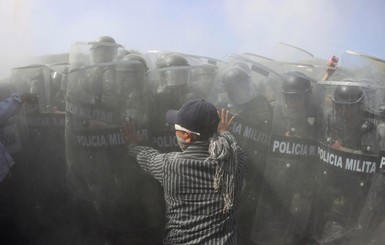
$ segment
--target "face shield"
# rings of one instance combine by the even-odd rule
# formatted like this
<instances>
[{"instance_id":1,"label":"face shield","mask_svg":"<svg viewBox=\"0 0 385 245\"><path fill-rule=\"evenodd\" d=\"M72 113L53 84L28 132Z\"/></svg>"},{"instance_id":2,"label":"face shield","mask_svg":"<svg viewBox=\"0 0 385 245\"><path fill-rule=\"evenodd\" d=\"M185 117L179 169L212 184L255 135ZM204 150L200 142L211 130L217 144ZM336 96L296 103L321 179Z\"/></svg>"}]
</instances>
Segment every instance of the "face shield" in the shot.
<instances>
[{"instance_id":1,"label":"face shield","mask_svg":"<svg viewBox=\"0 0 385 245\"><path fill-rule=\"evenodd\" d=\"M286 94L285 97L286 106L289 108L298 109L307 107L306 106L306 102L307 102L306 98L308 97L306 92L306 94Z\"/></svg>"},{"instance_id":2,"label":"face shield","mask_svg":"<svg viewBox=\"0 0 385 245\"><path fill-rule=\"evenodd\" d=\"M162 86L166 86L164 87L171 86L185 85L187 84L188 74L186 70L180 69L174 69L172 70L165 70L160 73L161 82Z\"/></svg>"},{"instance_id":3,"label":"face shield","mask_svg":"<svg viewBox=\"0 0 385 245\"><path fill-rule=\"evenodd\" d=\"M339 122L347 125L360 124L362 120L364 117L364 112L362 103L356 103L354 104L334 104L335 113L336 119Z\"/></svg>"},{"instance_id":4,"label":"face shield","mask_svg":"<svg viewBox=\"0 0 385 245\"><path fill-rule=\"evenodd\" d=\"M96 45L91 48L92 56L94 63L100 63L109 62L113 61L117 54L117 49L116 45Z\"/></svg>"},{"instance_id":5,"label":"face shield","mask_svg":"<svg viewBox=\"0 0 385 245\"><path fill-rule=\"evenodd\" d=\"M230 83L225 84L224 86L226 91L228 95L229 100L236 105L244 104L245 103L251 100L257 96L257 93L254 85L252 84L251 77L246 78L248 79L240 80L236 80Z\"/></svg>"},{"instance_id":6,"label":"face shield","mask_svg":"<svg viewBox=\"0 0 385 245\"><path fill-rule=\"evenodd\" d=\"M207 94L208 94L213 84L213 82L215 78L217 70L217 67L212 65L199 65L201 66L196 66L192 67L191 72L191 79L189 82L189 86L190 86L192 90L196 90L202 93Z\"/></svg>"},{"instance_id":7,"label":"face shield","mask_svg":"<svg viewBox=\"0 0 385 245\"><path fill-rule=\"evenodd\" d=\"M138 61L124 61L126 62L121 62L116 68L116 80L119 87L120 85L119 89L120 93L127 96L131 93L135 91L141 91L143 87L145 76L146 69L142 63Z\"/></svg>"},{"instance_id":8,"label":"face shield","mask_svg":"<svg viewBox=\"0 0 385 245\"><path fill-rule=\"evenodd\" d=\"M157 69L156 73L157 73L159 77L156 85L155 83L156 93L158 94L167 93L171 91L182 91L186 90L188 83L190 71L190 66L177 66L175 67L168 67Z\"/></svg>"}]
</instances>

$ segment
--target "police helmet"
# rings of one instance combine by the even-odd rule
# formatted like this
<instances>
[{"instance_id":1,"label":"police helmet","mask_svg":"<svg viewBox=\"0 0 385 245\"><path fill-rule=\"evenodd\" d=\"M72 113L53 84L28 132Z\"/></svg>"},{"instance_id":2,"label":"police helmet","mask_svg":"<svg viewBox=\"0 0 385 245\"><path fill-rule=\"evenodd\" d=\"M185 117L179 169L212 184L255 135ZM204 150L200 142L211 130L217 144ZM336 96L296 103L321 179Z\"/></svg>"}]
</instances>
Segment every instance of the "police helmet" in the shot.
<instances>
[{"instance_id":1,"label":"police helmet","mask_svg":"<svg viewBox=\"0 0 385 245\"><path fill-rule=\"evenodd\" d=\"M91 50L94 50L99 47L110 47L117 48L119 46L113 38L109 36L99 36L95 41L91 42L92 48L91 46Z\"/></svg>"},{"instance_id":2,"label":"police helmet","mask_svg":"<svg viewBox=\"0 0 385 245\"><path fill-rule=\"evenodd\" d=\"M238 105L243 104L249 101L257 96L256 90L252 83L250 73L243 67L237 65L233 65L227 69L224 73L222 77L222 81L229 98L234 104Z\"/></svg>"},{"instance_id":3,"label":"police helmet","mask_svg":"<svg viewBox=\"0 0 385 245\"><path fill-rule=\"evenodd\" d=\"M92 45L91 50L93 53L94 61L97 63L107 62L111 62L116 56L117 54L117 49L119 46L113 38L109 36L102 36L100 37L99 37L93 42L90 44Z\"/></svg>"},{"instance_id":4,"label":"police helmet","mask_svg":"<svg viewBox=\"0 0 385 245\"><path fill-rule=\"evenodd\" d=\"M311 78L300 72L294 71L296 72L289 72L284 75L284 79L282 84L282 88L281 92L284 94L288 95L295 94L303 94L308 93L311 89Z\"/></svg>"},{"instance_id":5,"label":"police helmet","mask_svg":"<svg viewBox=\"0 0 385 245\"><path fill-rule=\"evenodd\" d=\"M95 43L111 43L116 44L116 42L112 37L108 36L102 36L98 37L95 41Z\"/></svg>"},{"instance_id":6,"label":"police helmet","mask_svg":"<svg viewBox=\"0 0 385 245\"><path fill-rule=\"evenodd\" d=\"M181 55L177 54L169 54L164 57L160 57L157 61L156 66L157 64L157 68L171 67L176 66L188 66L189 64L186 58Z\"/></svg>"},{"instance_id":7,"label":"police helmet","mask_svg":"<svg viewBox=\"0 0 385 245\"><path fill-rule=\"evenodd\" d=\"M147 63L145 59L140 55L139 54L135 54L131 53L132 54L129 54L125 56L120 60L123 61L139 61L145 68L145 70L148 70Z\"/></svg>"},{"instance_id":8,"label":"police helmet","mask_svg":"<svg viewBox=\"0 0 385 245\"><path fill-rule=\"evenodd\" d=\"M236 65L233 65L224 72L222 79L225 86L227 86L238 82L242 82L247 80L250 78L250 74L244 68L244 67Z\"/></svg>"},{"instance_id":9,"label":"police helmet","mask_svg":"<svg viewBox=\"0 0 385 245\"><path fill-rule=\"evenodd\" d=\"M333 94L332 101L337 104L345 105L349 105L358 103L362 101L364 97L364 93L362 89L360 87L356 86L338 85L335 89Z\"/></svg>"}]
</instances>

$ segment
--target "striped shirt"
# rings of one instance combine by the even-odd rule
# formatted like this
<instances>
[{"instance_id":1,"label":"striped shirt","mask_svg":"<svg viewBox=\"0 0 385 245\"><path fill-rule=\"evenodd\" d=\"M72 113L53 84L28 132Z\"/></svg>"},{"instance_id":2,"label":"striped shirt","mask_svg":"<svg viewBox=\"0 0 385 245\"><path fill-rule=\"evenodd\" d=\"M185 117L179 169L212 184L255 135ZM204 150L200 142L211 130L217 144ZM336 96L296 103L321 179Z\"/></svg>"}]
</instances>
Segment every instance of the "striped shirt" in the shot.
<instances>
[{"instance_id":1,"label":"striped shirt","mask_svg":"<svg viewBox=\"0 0 385 245\"><path fill-rule=\"evenodd\" d=\"M136 158L144 170L155 177L162 185L164 189L164 195L166 203L166 213L167 219L165 244L205 244L209 245L228 244L236 244L236 227L235 218L236 210L239 205L240 193L244 177L244 171L247 161L246 155L237 145L238 168L234 177L235 182L233 206L228 212L223 212L224 206L224 201L222 193L215 191L213 186L217 163L213 160L207 160L209 156L208 148L210 142L202 142L199 144L192 144L183 152L175 152L162 154L153 148L142 146L131 146L129 153ZM221 137L226 137L227 131Z\"/></svg>"}]
</instances>

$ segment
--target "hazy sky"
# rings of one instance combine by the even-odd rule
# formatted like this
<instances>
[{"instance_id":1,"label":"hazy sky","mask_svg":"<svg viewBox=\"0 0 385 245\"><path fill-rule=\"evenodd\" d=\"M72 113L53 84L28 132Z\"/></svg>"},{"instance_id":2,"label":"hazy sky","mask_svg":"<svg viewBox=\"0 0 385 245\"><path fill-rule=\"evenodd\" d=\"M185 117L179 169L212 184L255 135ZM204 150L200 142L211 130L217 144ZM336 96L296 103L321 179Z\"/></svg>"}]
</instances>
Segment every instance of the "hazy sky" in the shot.
<instances>
[{"instance_id":1,"label":"hazy sky","mask_svg":"<svg viewBox=\"0 0 385 245\"><path fill-rule=\"evenodd\" d=\"M243 52L250 52L271 57L274 45L279 42L286 42L307 50L321 58L326 58L333 54L340 55L348 49L365 53L385 59L385 0L294 0L290 1L276 0L192 0L188 1L184 0L83 0L0 0L0 44L1 49L0 72L6 70L15 65L25 65L28 60L24 57L68 52L71 44L77 41L91 41L102 35L110 35L128 49L136 49L142 52L152 49L168 50L220 58L228 54Z\"/></svg>"}]
</instances>

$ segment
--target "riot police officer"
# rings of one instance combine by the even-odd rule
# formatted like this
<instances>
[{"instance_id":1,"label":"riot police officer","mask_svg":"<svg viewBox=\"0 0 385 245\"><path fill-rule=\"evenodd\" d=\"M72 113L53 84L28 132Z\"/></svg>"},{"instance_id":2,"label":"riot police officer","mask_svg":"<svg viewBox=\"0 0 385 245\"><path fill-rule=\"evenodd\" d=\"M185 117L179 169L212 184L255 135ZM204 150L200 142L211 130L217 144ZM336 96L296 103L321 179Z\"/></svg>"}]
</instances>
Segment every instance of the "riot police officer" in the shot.
<instances>
[{"instance_id":1,"label":"riot police officer","mask_svg":"<svg viewBox=\"0 0 385 245\"><path fill-rule=\"evenodd\" d=\"M145 73L148 69L146 62L143 57L137 54L129 54L122 58L123 63L116 67L116 76L117 84L123 100L121 104L126 111L124 116L127 118L135 119L135 121L141 125L148 122L147 111L147 101L146 97L148 97L145 90Z\"/></svg>"},{"instance_id":2,"label":"riot police officer","mask_svg":"<svg viewBox=\"0 0 385 245\"><path fill-rule=\"evenodd\" d=\"M157 69L151 69L148 73L148 84L152 95L149 108L150 110L150 120L153 138L153 147L162 151L180 150L175 137L174 129L167 126L164 115L168 109L177 109L189 99L202 99L206 98L190 90L188 84L191 72L191 67L185 57L179 54L171 53L167 53L158 58L156 63Z\"/></svg>"},{"instance_id":3,"label":"riot police officer","mask_svg":"<svg viewBox=\"0 0 385 245\"><path fill-rule=\"evenodd\" d=\"M231 112L238 117L252 122L256 126L262 127L266 134L269 134L272 120L272 106L263 95L258 93L249 69L247 65L246 66L236 63L228 68L223 74L222 79L226 93L230 103L228 106Z\"/></svg>"},{"instance_id":4,"label":"riot police officer","mask_svg":"<svg viewBox=\"0 0 385 245\"><path fill-rule=\"evenodd\" d=\"M95 66L95 67L93 72L88 74L81 82L82 85L85 92L84 96L89 97L90 103L107 103L111 105L119 102L116 101L118 89L115 79L115 74L114 69L111 69L111 67L106 65ZM118 51L116 50L120 47L112 37L106 36L101 36L91 43L91 53L92 59L95 65L100 64L111 62L116 58Z\"/></svg>"},{"instance_id":5,"label":"riot police officer","mask_svg":"<svg viewBox=\"0 0 385 245\"><path fill-rule=\"evenodd\" d=\"M364 120L365 116L364 101L364 92L360 87L356 86L339 85L335 88L332 99L334 110L331 115L330 135L333 142L333 147L337 148L342 147L348 148L354 150L361 150L361 139L364 133L367 133L372 127L371 122Z\"/></svg>"},{"instance_id":6,"label":"riot police officer","mask_svg":"<svg viewBox=\"0 0 385 245\"><path fill-rule=\"evenodd\" d=\"M117 49L119 46L113 38L109 36L100 36L93 42L92 43L91 52L94 63L101 63L110 62L114 60L118 54L118 49Z\"/></svg>"},{"instance_id":7,"label":"riot police officer","mask_svg":"<svg viewBox=\"0 0 385 245\"><path fill-rule=\"evenodd\" d=\"M312 112L312 107L310 98L312 93L311 79L304 74L299 72L290 72L286 74L282 85L283 103L282 107L275 110L274 116L284 120L274 120L274 133L283 133L287 136L306 137L308 134L312 139L314 131L315 116Z\"/></svg>"},{"instance_id":8,"label":"riot police officer","mask_svg":"<svg viewBox=\"0 0 385 245\"><path fill-rule=\"evenodd\" d=\"M146 71L149 69L146 61L143 57L142 55L133 53L131 53L126 55L120 60L123 61L127 61L132 60L136 61L134 60L141 62L143 66L144 66Z\"/></svg>"},{"instance_id":9,"label":"riot police officer","mask_svg":"<svg viewBox=\"0 0 385 245\"><path fill-rule=\"evenodd\" d=\"M273 124L272 128L269 148L263 182L259 199L258 206L254 220L251 237L256 244L301 244L307 236L307 227L311 212L311 201L316 167L314 164L316 155L315 134L315 118L310 109L311 93L312 89L311 78L300 72L289 72L284 74L281 89L282 98L278 100L274 108Z\"/></svg>"},{"instance_id":10,"label":"riot police officer","mask_svg":"<svg viewBox=\"0 0 385 245\"><path fill-rule=\"evenodd\" d=\"M272 117L272 107L265 97L257 92L255 86L250 70L247 64L243 63L236 63L227 68L222 76L223 86L229 100L227 106L232 114L237 116L231 129L238 142L246 152L251 162L249 171L246 175L246 185L241 198L241 202L238 214L238 235L240 244L251 244L250 238L250 230L252 225L254 213L256 209L264 172L266 156L271 127Z\"/></svg>"},{"instance_id":11,"label":"riot police officer","mask_svg":"<svg viewBox=\"0 0 385 245\"><path fill-rule=\"evenodd\" d=\"M85 50L93 52L92 56L95 63L81 68L74 68L69 71L66 104L66 146L67 182L72 192L78 197L92 203L94 209L101 224L108 229L115 238L119 237L129 239L131 243L138 244L139 240L154 240L159 239L159 233L163 220L163 211L160 186L137 166L135 160L128 157L121 133L121 126L127 117L131 118L138 126L138 131L144 138L148 137L147 130L148 116L146 99L149 97L144 95L144 89L146 65L131 55L126 56L120 60L116 60L115 51L118 46L112 38L103 37L92 43L87 43L93 47L76 47L72 50ZM85 45L83 42L77 45Z\"/></svg>"},{"instance_id":12,"label":"riot police officer","mask_svg":"<svg viewBox=\"0 0 385 245\"><path fill-rule=\"evenodd\" d=\"M350 79L332 83L327 83L326 86L334 86L331 98L331 107L324 112L328 112L322 121L318 144L319 160L319 170L314 198L314 216L312 222L312 235L319 243L332 244L345 244L352 240L352 236L357 232L362 229L360 215L363 210L364 204L369 192L371 180L376 171L376 162L378 158L378 145L374 121L368 117L366 94L364 88L368 84Z\"/></svg>"}]
</instances>

